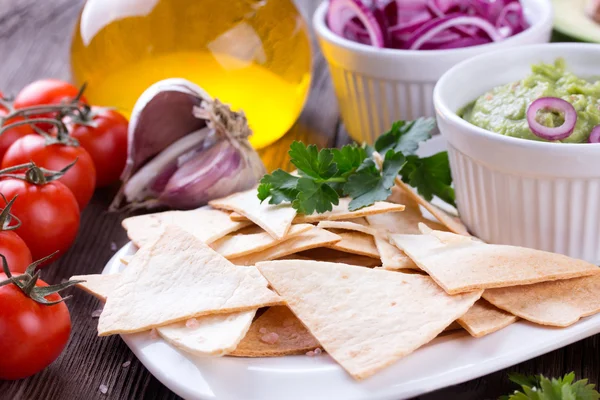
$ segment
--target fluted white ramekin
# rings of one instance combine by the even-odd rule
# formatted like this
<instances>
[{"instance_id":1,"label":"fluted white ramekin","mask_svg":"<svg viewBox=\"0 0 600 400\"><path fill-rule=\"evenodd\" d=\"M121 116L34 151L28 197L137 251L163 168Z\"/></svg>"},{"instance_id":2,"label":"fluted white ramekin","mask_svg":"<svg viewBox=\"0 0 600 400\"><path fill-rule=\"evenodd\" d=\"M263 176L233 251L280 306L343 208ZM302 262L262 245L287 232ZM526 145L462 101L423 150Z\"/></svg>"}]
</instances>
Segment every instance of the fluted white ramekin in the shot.
<instances>
[{"instance_id":1,"label":"fluted white ramekin","mask_svg":"<svg viewBox=\"0 0 600 400\"><path fill-rule=\"evenodd\" d=\"M599 76L600 45L590 44L566 43L534 45L498 51L479 56L459 64L442 76L434 90L434 101L439 129L447 141L458 206L461 218L473 234L488 242L523 246L561 253L595 263L600 263L600 144L568 144L541 142L504 136L474 126L456 115L458 110L493 87L518 80L530 73L532 63L552 62L558 57L564 57L570 70L583 77Z\"/></svg>"},{"instance_id":2,"label":"fluted white ramekin","mask_svg":"<svg viewBox=\"0 0 600 400\"><path fill-rule=\"evenodd\" d=\"M325 22L325 16L327 9L327 0L319 6L313 17L313 25L319 40L322 51L328 63L344 124L351 137L357 141L371 143L397 120L410 120L425 116L434 116L432 97L434 85L444 72L456 64L473 56L498 49L545 42L549 40L552 27L552 8L549 0L522 0L526 17L531 25L527 30L504 41L495 43L460 49L429 51L417 51L390 49L381 49L347 40L330 31Z\"/></svg>"}]
</instances>

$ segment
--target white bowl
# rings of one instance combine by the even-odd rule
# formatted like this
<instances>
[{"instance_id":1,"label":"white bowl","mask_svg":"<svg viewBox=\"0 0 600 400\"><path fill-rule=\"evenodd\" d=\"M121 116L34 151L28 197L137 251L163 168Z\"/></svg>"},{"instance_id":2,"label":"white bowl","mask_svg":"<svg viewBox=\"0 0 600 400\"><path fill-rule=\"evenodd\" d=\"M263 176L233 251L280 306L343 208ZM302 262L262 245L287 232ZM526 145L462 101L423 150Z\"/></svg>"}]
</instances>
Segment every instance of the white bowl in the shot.
<instances>
[{"instance_id":1,"label":"white bowl","mask_svg":"<svg viewBox=\"0 0 600 400\"><path fill-rule=\"evenodd\" d=\"M549 0L521 0L524 8L525 15L531 26L523 32L500 42L460 49L423 51L413 50L381 49L347 40L331 32L325 22L327 1L320 5L313 16L313 25L317 34L323 54L328 62L343 121L348 132L356 141L372 143L380 135L389 129L395 120L411 120L424 116L434 116L432 94L435 83L449 68L462 61L477 55L498 49L547 42L550 38L552 26L552 8Z\"/></svg>"},{"instance_id":2,"label":"white bowl","mask_svg":"<svg viewBox=\"0 0 600 400\"><path fill-rule=\"evenodd\" d=\"M434 90L434 100L440 132L448 141L449 154L459 211L462 219L472 232L485 241L523 246L561 253L595 263L600 263L600 144L569 144L540 142L510 137L488 131L468 123L456 114L458 110L493 87L518 80L530 73L532 63L552 62L558 57L564 57L569 70L583 77L598 76L600 61L600 45L576 43L530 45L481 55L463 62L449 70L439 81Z\"/></svg>"}]
</instances>

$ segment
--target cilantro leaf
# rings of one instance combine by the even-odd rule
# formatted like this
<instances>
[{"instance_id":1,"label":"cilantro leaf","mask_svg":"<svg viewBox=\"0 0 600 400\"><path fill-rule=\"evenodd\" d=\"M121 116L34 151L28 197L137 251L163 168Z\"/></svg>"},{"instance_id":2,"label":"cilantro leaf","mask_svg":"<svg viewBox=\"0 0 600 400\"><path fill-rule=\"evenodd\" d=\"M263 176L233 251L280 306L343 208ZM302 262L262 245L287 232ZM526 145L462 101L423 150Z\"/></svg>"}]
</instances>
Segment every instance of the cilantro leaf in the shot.
<instances>
[{"instance_id":1,"label":"cilantro leaf","mask_svg":"<svg viewBox=\"0 0 600 400\"><path fill-rule=\"evenodd\" d=\"M405 155L411 155L415 153L418 148L420 142L427 140L431 137L431 133L436 127L434 118L420 118L414 121L400 121L394 122L390 130L379 137L375 143L375 148L380 154L384 154L391 149L397 152L401 152Z\"/></svg>"},{"instance_id":2,"label":"cilantro leaf","mask_svg":"<svg viewBox=\"0 0 600 400\"><path fill-rule=\"evenodd\" d=\"M400 173L403 181L413 187L416 188L419 194L429 201L436 196L455 207L455 197L454 190L451 186L452 180L449 162L447 152L441 152L429 157L421 158L413 155L406 157L406 163Z\"/></svg>"},{"instance_id":3,"label":"cilantro leaf","mask_svg":"<svg viewBox=\"0 0 600 400\"><path fill-rule=\"evenodd\" d=\"M526 376L518 374L509 374L509 379L521 386L521 390L507 396L503 396L499 399L506 400L600 400L600 393L594 389L596 387L585 379L574 382L575 376L573 371L563 377L549 379L541 375L537 376Z\"/></svg>"},{"instance_id":4,"label":"cilantro leaf","mask_svg":"<svg viewBox=\"0 0 600 400\"><path fill-rule=\"evenodd\" d=\"M270 196L269 204L279 204L283 202L292 202L298 196L297 183L299 178L280 169L278 169L271 174L267 174L261 179L261 183L258 188L258 197L262 202Z\"/></svg>"},{"instance_id":5,"label":"cilantro leaf","mask_svg":"<svg viewBox=\"0 0 600 400\"><path fill-rule=\"evenodd\" d=\"M337 192L327 184L317 182L307 177L303 177L298 180L297 190L298 188L298 197L292 202L292 206L299 212L306 215L312 215L315 211L318 213L323 213L332 210L332 205L339 205L339 197Z\"/></svg>"},{"instance_id":6,"label":"cilantro leaf","mask_svg":"<svg viewBox=\"0 0 600 400\"><path fill-rule=\"evenodd\" d=\"M325 179L331 177L337 173L337 167L333 160L333 155L330 149L317 150L316 145L305 146L302 142L296 141L290 145L289 155L290 155L292 164L296 166L303 175L309 176L315 179Z\"/></svg>"},{"instance_id":7,"label":"cilantro leaf","mask_svg":"<svg viewBox=\"0 0 600 400\"><path fill-rule=\"evenodd\" d=\"M389 150L385 156L381 173L377 168L374 161L370 158L366 158L361 166L357 169L356 174L350 176L344 188L344 193L351 196L352 200L349 205L349 210L353 211L372 204L377 201L382 201L387 199L392 193L391 189L394 185L395 179L398 174L406 162L406 159L402 153Z\"/></svg>"}]
</instances>

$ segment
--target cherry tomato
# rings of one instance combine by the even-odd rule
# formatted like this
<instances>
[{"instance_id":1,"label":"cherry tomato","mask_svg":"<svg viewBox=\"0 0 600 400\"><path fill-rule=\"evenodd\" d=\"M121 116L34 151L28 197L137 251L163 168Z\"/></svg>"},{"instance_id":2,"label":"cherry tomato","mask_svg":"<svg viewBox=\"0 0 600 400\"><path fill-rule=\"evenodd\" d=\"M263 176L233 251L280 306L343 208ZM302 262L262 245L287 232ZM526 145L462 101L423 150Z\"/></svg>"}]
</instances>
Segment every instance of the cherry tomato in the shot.
<instances>
[{"instance_id":1,"label":"cherry tomato","mask_svg":"<svg viewBox=\"0 0 600 400\"><path fill-rule=\"evenodd\" d=\"M27 297L19 288L12 284L0 287L0 339L0 355L0 380L11 380L24 378L32 375L42 370L52 363L61 353L69 339L71 328L71 321L68 309L64 302L53 305L42 305ZM56 301L61 298L59 294L51 294L45 298L50 301ZM44 281L38 280L35 285L39 287L48 286ZM0 273L0 281L8 279L4 273Z\"/></svg>"},{"instance_id":2,"label":"cherry tomato","mask_svg":"<svg viewBox=\"0 0 600 400\"><path fill-rule=\"evenodd\" d=\"M42 79L31 83L23 88L16 97L13 106L18 109L28 107L66 103L70 102L77 96L79 89L70 83L56 79ZM41 123L36 125L43 129L49 131L53 126L49 124ZM51 118L56 114L51 113L38 115L38 117ZM82 96L80 100L85 103L88 101Z\"/></svg>"},{"instance_id":3,"label":"cherry tomato","mask_svg":"<svg viewBox=\"0 0 600 400\"><path fill-rule=\"evenodd\" d=\"M94 192L96 181L96 171L91 157L82 146L71 146L60 144L54 144L46 146L45 140L42 136L35 134L23 137L11 145L5 154L2 163L2 169L32 161L40 167L56 171L61 170L76 159L78 160L60 180L64 184L73 192L82 211L88 203Z\"/></svg>"},{"instance_id":4,"label":"cherry tomato","mask_svg":"<svg viewBox=\"0 0 600 400\"><path fill-rule=\"evenodd\" d=\"M14 231L20 236L29 248L34 259L38 260L51 254L58 250L60 255L64 254L75 240L79 228L80 220L79 207L73 194L65 185L58 181L53 181L43 185L37 185L15 178L2 178L0 182L0 192L9 200L18 194L18 198L11 208L11 213L21 221L22 225Z\"/></svg>"},{"instance_id":5,"label":"cherry tomato","mask_svg":"<svg viewBox=\"0 0 600 400\"><path fill-rule=\"evenodd\" d=\"M87 150L93 159L96 170L96 183L97 187L103 187L118 181L123 170L127 159L127 135L128 123L127 119L117 112L112 110L94 107L93 106L92 111L94 127L82 125L74 125L71 129L71 136L77 139L82 147Z\"/></svg>"},{"instance_id":6,"label":"cherry tomato","mask_svg":"<svg viewBox=\"0 0 600 400\"><path fill-rule=\"evenodd\" d=\"M33 134L34 132L33 128L28 125L21 125L7 130L3 132L0 136L0 163L2 159L4 154L8 148L13 143L18 139L29 134ZM24 119L21 117L16 117L2 123L2 126L5 126L15 122L21 121ZM5 116L8 114L8 110L0 105L0 118ZM3 95L0 91L0 97L3 97Z\"/></svg>"},{"instance_id":7,"label":"cherry tomato","mask_svg":"<svg viewBox=\"0 0 600 400\"><path fill-rule=\"evenodd\" d=\"M0 253L6 257L9 270L16 273L23 273L32 262L32 255L26 243L13 231L0 231Z\"/></svg>"}]
</instances>

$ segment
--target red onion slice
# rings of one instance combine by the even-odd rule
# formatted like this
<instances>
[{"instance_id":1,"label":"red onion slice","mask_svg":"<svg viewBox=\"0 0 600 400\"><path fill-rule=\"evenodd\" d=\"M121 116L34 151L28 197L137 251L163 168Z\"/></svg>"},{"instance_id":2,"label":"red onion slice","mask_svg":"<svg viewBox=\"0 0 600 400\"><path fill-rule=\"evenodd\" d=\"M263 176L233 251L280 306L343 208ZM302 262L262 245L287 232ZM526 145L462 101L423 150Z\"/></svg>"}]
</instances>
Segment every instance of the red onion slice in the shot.
<instances>
[{"instance_id":1,"label":"red onion slice","mask_svg":"<svg viewBox=\"0 0 600 400\"><path fill-rule=\"evenodd\" d=\"M489 22L479 17L453 16L449 16L435 21L435 23L428 27L424 33L420 32L415 32L412 39L409 39L407 46L412 50L416 50L426 43L441 32L448 29L462 25L475 26L483 30L490 38L494 42L502 40L505 36L500 32Z\"/></svg>"},{"instance_id":2,"label":"red onion slice","mask_svg":"<svg viewBox=\"0 0 600 400\"><path fill-rule=\"evenodd\" d=\"M592 130L588 139L588 142L591 143L600 143L600 125L596 125Z\"/></svg>"},{"instance_id":3,"label":"red onion slice","mask_svg":"<svg viewBox=\"0 0 600 400\"><path fill-rule=\"evenodd\" d=\"M359 0L331 0L326 17L329 28L336 34L344 37L344 29L349 21L355 17L359 19L369 34L370 41L372 46L381 48L385 45L384 34L381 28L380 23L372 11Z\"/></svg>"},{"instance_id":4,"label":"red onion slice","mask_svg":"<svg viewBox=\"0 0 600 400\"><path fill-rule=\"evenodd\" d=\"M572 104L560 98L552 97L544 97L533 101L527 110L526 116L529 127L534 134L542 139L551 140L561 140L570 136L575 128L577 120L577 113ZM537 113L542 110L549 110L561 113L564 118L564 123L557 127L548 127L543 125L537 121Z\"/></svg>"}]
</instances>

